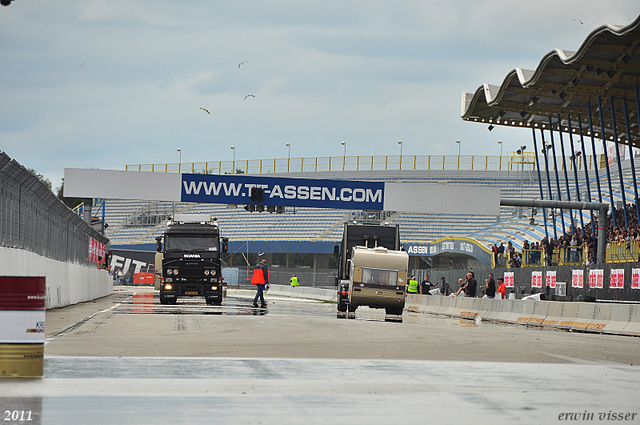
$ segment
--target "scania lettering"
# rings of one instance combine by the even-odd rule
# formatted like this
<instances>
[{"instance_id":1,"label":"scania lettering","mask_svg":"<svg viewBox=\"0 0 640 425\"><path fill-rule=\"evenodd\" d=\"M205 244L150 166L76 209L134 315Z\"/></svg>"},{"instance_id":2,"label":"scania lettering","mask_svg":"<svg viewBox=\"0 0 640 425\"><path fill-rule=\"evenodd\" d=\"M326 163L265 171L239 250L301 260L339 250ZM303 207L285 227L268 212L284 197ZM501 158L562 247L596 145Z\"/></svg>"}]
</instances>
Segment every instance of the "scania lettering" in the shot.
<instances>
[{"instance_id":1,"label":"scania lettering","mask_svg":"<svg viewBox=\"0 0 640 425\"><path fill-rule=\"evenodd\" d=\"M404 307L409 255L405 252L400 250L399 233L399 226L360 224L345 224L341 248L337 246L335 252L340 254L337 300L338 298L337 318L355 318L355 312L359 306L367 306L373 308L384 308L386 313L386 321L402 321L402 314Z\"/></svg>"},{"instance_id":2,"label":"scania lettering","mask_svg":"<svg viewBox=\"0 0 640 425\"><path fill-rule=\"evenodd\" d=\"M209 215L199 214L176 214L168 224L164 236L164 250L162 250L162 237L157 237L156 271L160 264L161 274L155 283L160 292L160 304L176 304L178 297L204 297L207 304L220 305L225 294L226 284L223 280L221 265L221 252L226 252L227 240L220 238L218 225Z\"/></svg>"}]
</instances>

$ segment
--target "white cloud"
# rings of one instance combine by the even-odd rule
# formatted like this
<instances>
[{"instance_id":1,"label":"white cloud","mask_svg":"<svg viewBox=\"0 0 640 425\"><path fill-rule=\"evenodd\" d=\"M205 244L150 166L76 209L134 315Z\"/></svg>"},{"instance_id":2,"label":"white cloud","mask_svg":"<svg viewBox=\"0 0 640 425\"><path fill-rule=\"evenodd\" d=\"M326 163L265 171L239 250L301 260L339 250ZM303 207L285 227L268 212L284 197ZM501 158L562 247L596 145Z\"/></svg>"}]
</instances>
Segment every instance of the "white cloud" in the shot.
<instances>
[{"instance_id":1,"label":"white cloud","mask_svg":"<svg viewBox=\"0 0 640 425\"><path fill-rule=\"evenodd\" d=\"M462 154L499 154L497 139L505 140L505 152L529 141L531 134L515 129L498 128L489 134L485 126L460 120L460 92L473 92L483 83L500 84L507 72L516 67L534 68L545 53L557 47L575 50L595 25L581 25L572 18L589 19L597 23L629 24L640 12L640 6L629 0L616 2L585 0L514 2L505 0L463 1L269 1L75 0L60 2L36 0L16 2L0 11L0 143L0 150L46 175L61 175L65 167L123 168L125 164L176 162L175 148L181 147L184 161L231 159L230 145L236 145L237 160L286 156L285 142L291 143L293 156L342 155L341 140L348 141L349 154L398 154L397 140L404 140L404 154L457 154L456 139L462 139ZM198 108L208 108L210 116Z\"/></svg>"}]
</instances>

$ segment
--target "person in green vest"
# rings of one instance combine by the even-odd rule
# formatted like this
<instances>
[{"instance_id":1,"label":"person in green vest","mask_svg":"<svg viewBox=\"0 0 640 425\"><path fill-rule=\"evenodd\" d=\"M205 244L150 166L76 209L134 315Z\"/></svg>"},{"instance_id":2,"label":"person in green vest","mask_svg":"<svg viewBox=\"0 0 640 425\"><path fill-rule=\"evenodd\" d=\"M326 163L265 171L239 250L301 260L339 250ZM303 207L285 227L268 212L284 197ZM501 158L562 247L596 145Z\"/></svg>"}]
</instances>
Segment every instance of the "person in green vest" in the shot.
<instances>
[{"instance_id":1,"label":"person in green vest","mask_svg":"<svg viewBox=\"0 0 640 425\"><path fill-rule=\"evenodd\" d=\"M290 282L291 287L295 287L299 286L299 280L298 278L295 274L291 277Z\"/></svg>"},{"instance_id":2,"label":"person in green vest","mask_svg":"<svg viewBox=\"0 0 640 425\"><path fill-rule=\"evenodd\" d=\"M418 294L419 290L419 286L418 282L415 277L416 276L410 276L408 280L407 292L410 293L414 294Z\"/></svg>"}]
</instances>

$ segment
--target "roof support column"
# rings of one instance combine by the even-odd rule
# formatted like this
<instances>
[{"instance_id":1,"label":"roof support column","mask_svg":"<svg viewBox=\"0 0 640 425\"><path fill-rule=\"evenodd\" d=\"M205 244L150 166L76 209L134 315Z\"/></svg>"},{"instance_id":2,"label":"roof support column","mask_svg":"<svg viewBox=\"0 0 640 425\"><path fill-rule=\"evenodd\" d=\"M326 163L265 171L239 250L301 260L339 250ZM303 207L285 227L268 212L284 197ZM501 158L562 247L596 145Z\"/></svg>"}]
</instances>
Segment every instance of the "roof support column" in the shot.
<instances>
[{"instance_id":1,"label":"roof support column","mask_svg":"<svg viewBox=\"0 0 640 425\"><path fill-rule=\"evenodd\" d=\"M622 171L621 160L619 150L616 121L615 114L615 108L613 98L614 97L610 96L610 103L612 118L612 127L614 138L614 146L616 154L621 195L623 203L623 211L625 224L625 228L628 230L629 228L627 215L627 211L626 196L624 186Z\"/></svg>"},{"instance_id":2,"label":"roof support column","mask_svg":"<svg viewBox=\"0 0 640 425\"><path fill-rule=\"evenodd\" d=\"M635 164L633 153L633 146L631 142L630 127L628 119L628 115L626 101L627 100L623 99L623 103L625 118L625 122L627 137L628 144L630 155L630 161L632 172L634 190L635 200L636 216L640 221L640 211L638 191L638 186L636 177ZM637 109L640 105L638 91L638 86L636 85L634 86L635 90L636 112L638 119L638 123L640 123L640 111Z\"/></svg>"},{"instance_id":3,"label":"roof support column","mask_svg":"<svg viewBox=\"0 0 640 425\"><path fill-rule=\"evenodd\" d=\"M590 185L588 169L587 157L582 126L582 119L580 114L578 114L578 120L581 145L585 176L585 180L587 188L587 201L592 203ZM591 230L594 235L595 233L595 220L593 210L590 210L591 224ZM596 158L594 151L593 158Z\"/></svg>"},{"instance_id":4,"label":"roof support column","mask_svg":"<svg viewBox=\"0 0 640 425\"><path fill-rule=\"evenodd\" d=\"M532 128L532 135L536 164L541 199L544 200L544 192L542 184L542 180L541 176L539 158L537 143L535 135L535 129ZM546 207L543 207L543 218L545 230L545 234L548 241L549 235L547 225Z\"/></svg>"},{"instance_id":5,"label":"roof support column","mask_svg":"<svg viewBox=\"0 0 640 425\"><path fill-rule=\"evenodd\" d=\"M548 152L548 148L545 141L544 136L544 132L541 127L541 137L543 145L543 149L542 151L544 155L545 160L545 164L547 179L547 183L549 195L549 199L553 201L553 196L552 191L549 171ZM555 240L558 238L557 233L555 214L553 214L552 219L553 228ZM546 224L546 218L545 221Z\"/></svg>"},{"instance_id":6,"label":"roof support column","mask_svg":"<svg viewBox=\"0 0 640 425\"><path fill-rule=\"evenodd\" d=\"M567 200L571 201L569 182L564 144L561 120L561 115L558 113L557 118L558 130L559 134L562 157L563 168L565 180L565 184L567 195ZM570 208L569 212L571 221L572 234L575 234L576 227L575 222L573 215L573 212Z\"/></svg>"},{"instance_id":7,"label":"roof support column","mask_svg":"<svg viewBox=\"0 0 640 425\"><path fill-rule=\"evenodd\" d=\"M598 102L598 110L600 119L601 131L601 138L603 146L607 176L608 183L610 196L610 202L612 213L612 219L614 227L617 226L616 222L614 200L611 179L606 142L606 137L602 107L601 96L599 95L597 96Z\"/></svg>"},{"instance_id":8,"label":"roof support column","mask_svg":"<svg viewBox=\"0 0 640 425\"><path fill-rule=\"evenodd\" d=\"M573 133L572 129L571 116L567 115L569 132L568 130L569 139L571 150L571 160L574 172L575 185L576 193L576 197L579 203L581 200L580 189L578 179L578 173L577 169L579 164L579 160L577 161L576 153L574 148L572 135ZM582 211L579 212L582 231L584 231L584 221Z\"/></svg>"},{"instance_id":9,"label":"roof support column","mask_svg":"<svg viewBox=\"0 0 640 425\"><path fill-rule=\"evenodd\" d=\"M556 178L556 185L558 197L558 201L562 201L559 179L557 159L553 134L552 123L552 119L553 118L549 117L549 127L551 142L552 149L554 162L554 166ZM561 222L562 226L563 234L566 234L564 219L564 213L561 207Z\"/></svg>"},{"instance_id":10,"label":"roof support column","mask_svg":"<svg viewBox=\"0 0 640 425\"><path fill-rule=\"evenodd\" d=\"M589 128L591 141L592 153L592 157L594 158L595 164L594 168L596 179L598 194L598 198L600 203L602 203L602 194L599 173L599 165L597 155L596 153L595 140L591 108L590 103L587 103L587 107L589 118Z\"/></svg>"}]
</instances>

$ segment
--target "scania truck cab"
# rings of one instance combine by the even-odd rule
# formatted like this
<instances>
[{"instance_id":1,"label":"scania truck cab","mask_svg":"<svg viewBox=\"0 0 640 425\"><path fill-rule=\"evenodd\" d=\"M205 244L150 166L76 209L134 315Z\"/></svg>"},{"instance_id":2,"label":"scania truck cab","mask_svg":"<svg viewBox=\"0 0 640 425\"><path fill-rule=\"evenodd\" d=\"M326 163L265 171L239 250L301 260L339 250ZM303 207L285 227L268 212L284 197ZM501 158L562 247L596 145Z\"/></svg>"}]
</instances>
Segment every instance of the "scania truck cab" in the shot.
<instances>
[{"instance_id":1,"label":"scania truck cab","mask_svg":"<svg viewBox=\"0 0 640 425\"><path fill-rule=\"evenodd\" d=\"M342 318L346 317L355 318L355 311L360 306L367 306L373 308L384 308L386 313L385 319L391 321L402 321L402 314L405 302L405 290L408 271L409 255L404 251L400 250L399 233L398 226L358 224L351 224L345 223L342 245L340 251L341 260L339 266L337 318Z\"/></svg>"},{"instance_id":2,"label":"scania truck cab","mask_svg":"<svg viewBox=\"0 0 640 425\"><path fill-rule=\"evenodd\" d=\"M164 235L164 251L162 248L161 237L157 238L157 250L161 257L161 268L162 272L159 283L160 299L160 304L176 304L178 297L204 297L207 303L211 305L220 305L223 300L223 283L221 256L221 252L226 252L229 241L225 238L220 238L219 229L216 221L210 215L196 214L177 214L168 222Z\"/></svg>"}]
</instances>

